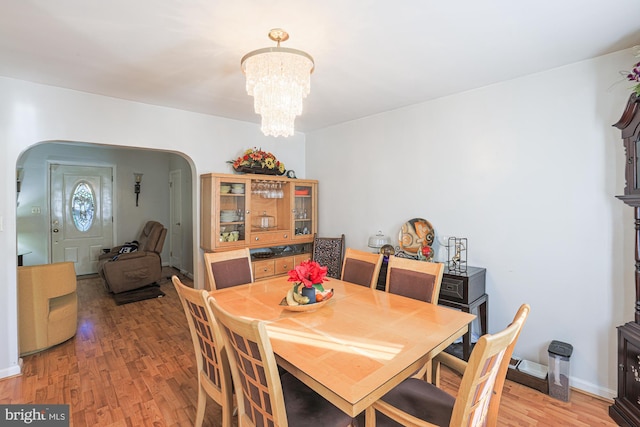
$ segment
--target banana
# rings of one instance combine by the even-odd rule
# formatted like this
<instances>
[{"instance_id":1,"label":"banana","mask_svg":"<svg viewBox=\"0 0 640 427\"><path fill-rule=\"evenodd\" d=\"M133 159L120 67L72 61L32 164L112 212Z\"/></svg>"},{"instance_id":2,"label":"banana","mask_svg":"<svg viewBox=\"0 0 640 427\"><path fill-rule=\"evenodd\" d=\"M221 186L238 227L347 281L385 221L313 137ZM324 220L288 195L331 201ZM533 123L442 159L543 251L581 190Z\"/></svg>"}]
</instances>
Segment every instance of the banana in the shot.
<instances>
[{"instance_id":1,"label":"banana","mask_svg":"<svg viewBox=\"0 0 640 427\"><path fill-rule=\"evenodd\" d=\"M294 300L294 291L293 286L287 293L286 298L287 304L290 306L296 306L300 304Z\"/></svg>"},{"instance_id":2,"label":"banana","mask_svg":"<svg viewBox=\"0 0 640 427\"><path fill-rule=\"evenodd\" d=\"M293 295L294 300L300 305L304 305L309 303L309 298L298 293L298 290L299 284L295 284L292 289Z\"/></svg>"}]
</instances>

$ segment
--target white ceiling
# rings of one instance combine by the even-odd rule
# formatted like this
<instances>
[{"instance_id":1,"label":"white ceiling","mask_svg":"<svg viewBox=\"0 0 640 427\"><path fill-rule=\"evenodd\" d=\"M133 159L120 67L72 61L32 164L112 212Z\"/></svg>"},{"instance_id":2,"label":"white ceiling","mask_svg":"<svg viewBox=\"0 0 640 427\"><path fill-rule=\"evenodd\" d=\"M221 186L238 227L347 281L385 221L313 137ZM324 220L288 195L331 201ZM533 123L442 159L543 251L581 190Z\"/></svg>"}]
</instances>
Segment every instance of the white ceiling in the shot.
<instances>
[{"instance_id":1,"label":"white ceiling","mask_svg":"<svg viewBox=\"0 0 640 427\"><path fill-rule=\"evenodd\" d=\"M317 66L311 78L311 93L304 103L304 114L296 120L296 130L308 131L576 62L640 44L640 0L407 0L385 1L371 0L207 0L0 0L0 75L109 96L259 123L259 117L253 111L253 99L246 94L239 64L242 56L252 50L275 45L266 35L271 28L284 28L291 36L282 46L304 50L314 57Z\"/></svg>"}]
</instances>

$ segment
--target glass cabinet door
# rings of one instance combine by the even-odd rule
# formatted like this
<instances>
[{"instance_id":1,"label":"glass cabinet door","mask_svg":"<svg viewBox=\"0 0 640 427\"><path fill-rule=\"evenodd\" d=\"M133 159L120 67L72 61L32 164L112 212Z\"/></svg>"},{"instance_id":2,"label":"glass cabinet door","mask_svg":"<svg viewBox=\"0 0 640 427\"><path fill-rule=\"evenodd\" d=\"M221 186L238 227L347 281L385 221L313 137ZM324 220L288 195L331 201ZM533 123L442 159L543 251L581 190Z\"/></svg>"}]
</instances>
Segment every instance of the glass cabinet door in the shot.
<instances>
[{"instance_id":1,"label":"glass cabinet door","mask_svg":"<svg viewBox=\"0 0 640 427\"><path fill-rule=\"evenodd\" d=\"M249 224L250 230L249 240L252 246L269 245L284 245L290 242L291 233L291 187L288 181L271 177L258 176L251 179L250 189L251 211Z\"/></svg>"},{"instance_id":2,"label":"glass cabinet door","mask_svg":"<svg viewBox=\"0 0 640 427\"><path fill-rule=\"evenodd\" d=\"M307 240L317 232L316 208L317 194L317 187L316 183L306 182L301 181L295 183L294 188L293 231L293 240Z\"/></svg>"},{"instance_id":3,"label":"glass cabinet door","mask_svg":"<svg viewBox=\"0 0 640 427\"><path fill-rule=\"evenodd\" d=\"M217 180L217 187L216 191L219 195L219 210L215 213L217 216L219 234L218 237L217 247L235 246L245 246L248 237L246 224L248 208L248 199L246 195L248 181L243 179L225 178L221 178Z\"/></svg>"}]
</instances>

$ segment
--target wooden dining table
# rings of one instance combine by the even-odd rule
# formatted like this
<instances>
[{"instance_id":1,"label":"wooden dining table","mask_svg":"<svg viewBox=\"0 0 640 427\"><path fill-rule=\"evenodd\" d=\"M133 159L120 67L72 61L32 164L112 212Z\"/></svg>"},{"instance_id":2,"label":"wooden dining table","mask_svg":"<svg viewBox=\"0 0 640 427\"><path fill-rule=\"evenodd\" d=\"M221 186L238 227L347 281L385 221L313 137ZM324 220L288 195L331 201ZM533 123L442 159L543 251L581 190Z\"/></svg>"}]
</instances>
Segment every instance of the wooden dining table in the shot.
<instances>
[{"instance_id":1,"label":"wooden dining table","mask_svg":"<svg viewBox=\"0 0 640 427\"><path fill-rule=\"evenodd\" d=\"M324 304L313 311L299 312L289 311L280 304L293 283L287 281L287 275L263 281L212 291L211 294L222 307L233 315L265 321L269 336L278 364L343 411L355 417L400 382L409 377L427 362L465 333L475 315L331 278L323 284L325 288L333 288L335 294Z\"/></svg>"}]
</instances>

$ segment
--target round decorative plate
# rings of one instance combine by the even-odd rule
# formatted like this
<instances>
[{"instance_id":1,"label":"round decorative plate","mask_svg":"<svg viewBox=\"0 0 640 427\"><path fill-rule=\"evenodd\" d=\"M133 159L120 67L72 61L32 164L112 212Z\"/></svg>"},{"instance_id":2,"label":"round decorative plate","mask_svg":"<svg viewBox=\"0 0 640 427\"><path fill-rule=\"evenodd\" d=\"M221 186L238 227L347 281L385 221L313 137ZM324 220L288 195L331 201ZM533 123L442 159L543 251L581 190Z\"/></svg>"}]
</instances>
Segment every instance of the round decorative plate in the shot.
<instances>
[{"instance_id":1,"label":"round decorative plate","mask_svg":"<svg viewBox=\"0 0 640 427\"><path fill-rule=\"evenodd\" d=\"M328 302L329 302L331 298L316 303L293 306L286 305L286 297L280 304L285 310L297 312L312 311L322 307Z\"/></svg>"},{"instance_id":2,"label":"round decorative plate","mask_svg":"<svg viewBox=\"0 0 640 427\"><path fill-rule=\"evenodd\" d=\"M420 218L414 218L402 225L398 238L400 248L408 253L416 254L421 246L430 246L434 243L435 233L433 227L427 220Z\"/></svg>"}]
</instances>

